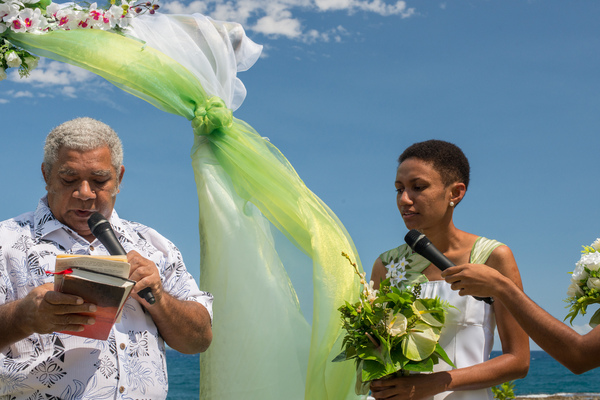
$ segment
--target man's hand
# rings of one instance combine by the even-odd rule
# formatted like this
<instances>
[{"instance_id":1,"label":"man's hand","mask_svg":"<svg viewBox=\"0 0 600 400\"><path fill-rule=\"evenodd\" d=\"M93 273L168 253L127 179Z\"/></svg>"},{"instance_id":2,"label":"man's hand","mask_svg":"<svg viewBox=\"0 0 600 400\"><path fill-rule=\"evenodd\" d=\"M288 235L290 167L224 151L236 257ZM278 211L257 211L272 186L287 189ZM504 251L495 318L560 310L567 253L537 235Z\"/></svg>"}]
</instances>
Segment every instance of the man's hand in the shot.
<instances>
[{"instance_id":1,"label":"man's hand","mask_svg":"<svg viewBox=\"0 0 600 400\"><path fill-rule=\"evenodd\" d=\"M25 338L34 333L44 334L59 331L71 331L78 332L83 330L85 325L91 325L95 323L95 318L79 313L87 313L96 311L96 305L84 302L82 298L76 296L53 291L53 283L48 283L35 288L24 298L18 302L17 311L21 322L20 326Z\"/></svg>"},{"instance_id":2,"label":"man's hand","mask_svg":"<svg viewBox=\"0 0 600 400\"><path fill-rule=\"evenodd\" d=\"M193 301L180 300L164 291L158 269L154 262L143 257L135 251L130 251L127 255L131 268L129 279L137 282L132 293L132 297L142 304L150 314L165 342L172 348L184 353L192 354L205 351L208 347L212 339L212 331L208 311L200 304ZM150 305L137 294L144 288L150 288L156 300L154 304Z\"/></svg>"},{"instance_id":3,"label":"man's hand","mask_svg":"<svg viewBox=\"0 0 600 400\"><path fill-rule=\"evenodd\" d=\"M137 251L131 251L127 254L128 262L130 263L131 267L129 279L137 281L131 296L146 307L152 307L146 300L141 298L138 294L143 288L150 288L154 296L157 303L161 300L164 293L159 271L154 262L141 256Z\"/></svg>"}]
</instances>

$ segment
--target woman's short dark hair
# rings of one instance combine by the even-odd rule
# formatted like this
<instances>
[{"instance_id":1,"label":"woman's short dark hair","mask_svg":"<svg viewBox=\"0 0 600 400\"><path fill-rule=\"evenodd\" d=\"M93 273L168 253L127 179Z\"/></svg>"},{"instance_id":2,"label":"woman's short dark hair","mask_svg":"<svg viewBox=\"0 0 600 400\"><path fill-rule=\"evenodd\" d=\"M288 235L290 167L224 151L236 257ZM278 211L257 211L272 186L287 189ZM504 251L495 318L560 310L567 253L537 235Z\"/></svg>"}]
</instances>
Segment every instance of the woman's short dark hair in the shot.
<instances>
[{"instance_id":1,"label":"woman's short dark hair","mask_svg":"<svg viewBox=\"0 0 600 400\"><path fill-rule=\"evenodd\" d=\"M401 163L410 158L417 158L427 162L431 162L433 166L440 174L445 185L449 185L455 182L462 182L468 188L470 176L470 168L468 160L461 149L457 146L451 143L440 140L429 140L416 143L408 147L400 156L398 161Z\"/></svg>"}]
</instances>

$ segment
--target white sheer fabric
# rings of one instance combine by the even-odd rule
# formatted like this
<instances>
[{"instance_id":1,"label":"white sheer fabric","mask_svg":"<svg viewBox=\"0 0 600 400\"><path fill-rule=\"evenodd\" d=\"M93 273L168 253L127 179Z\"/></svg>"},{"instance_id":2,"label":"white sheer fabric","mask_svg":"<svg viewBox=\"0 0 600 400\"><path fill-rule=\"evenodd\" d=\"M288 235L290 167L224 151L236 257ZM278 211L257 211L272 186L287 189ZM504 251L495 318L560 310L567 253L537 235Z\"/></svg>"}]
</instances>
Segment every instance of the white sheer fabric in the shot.
<instances>
[{"instance_id":1,"label":"white sheer fabric","mask_svg":"<svg viewBox=\"0 0 600 400\"><path fill-rule=\"evenodd\" d=\"M214 309L213 341L208 351L201 356L200 399L303 399L307 371L311 329L301 312L297 297L275 249L270 224L254 205L241 199L234 189L230 179L216 160L206 137L196 137L192 157L198 191L200 213L201 257L201 287L210 287L215 298ZM188 15L165 15L143 16L132 21L130 34L172 58L198 77L208 95L218 95L232 110L240 106L246 94L246 89L235 73L250 68L259 57L262 47L249 40L239 24L215 21L200 14Z\"/></svg>"},{"instance_id":2,"label":"white sheer fabric","mask_svg":"<svg viewBox=\"0 0 600 400\"><path fill-rule=\"evenodd\" d=\"M221 98L230 109L235 110L241 105L246 95L246 90L241 80L236 77L238 71L244 71L251 67L259 57L263 47L255 43L246 36L242 26L236 23L216 21L201 14L185 15L175 15L157 14L155 15L143 15L133 19L128 33L132 36L144 41L150 46L169 56L185 67L198 78L207 93Z\"/></svg>"}]
</instances>

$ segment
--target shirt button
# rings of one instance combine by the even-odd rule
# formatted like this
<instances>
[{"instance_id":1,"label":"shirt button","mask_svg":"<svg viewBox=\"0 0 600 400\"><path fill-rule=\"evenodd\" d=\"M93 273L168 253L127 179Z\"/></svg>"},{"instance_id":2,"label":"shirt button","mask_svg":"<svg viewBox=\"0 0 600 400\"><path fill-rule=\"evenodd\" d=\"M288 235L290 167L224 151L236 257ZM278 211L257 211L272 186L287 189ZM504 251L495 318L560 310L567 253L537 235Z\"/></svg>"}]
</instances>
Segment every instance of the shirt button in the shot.
<instances>
[{"instance_id":1,"label":"shirt button","mask_svg":"<svg viewBox=\"0 0 600 400\"><path fill-rule=\"evenodd\" d=\"M126 348L126 345L123 343L120 344L120 349L123 350Z\"/></svg>"},{"instance_id":2,"label":"shirt button","mask_svg":"<svg viewBox=\"0 0 600 400\"><path fill-rule=\"evenodd\" d=\"M94 251L94 247L90 245L90 251Z\"/></svg>"},{"instance_id":3,"label":"shirt button","mask_svg":"<svg viewBox=\"0 0 600 400\"><path fill-rule=\"evenodd\" d=\"M121 394L124 393L125 389L122 385L120 388L119 386L119 391Z\"/></svg>"}]
</instances>

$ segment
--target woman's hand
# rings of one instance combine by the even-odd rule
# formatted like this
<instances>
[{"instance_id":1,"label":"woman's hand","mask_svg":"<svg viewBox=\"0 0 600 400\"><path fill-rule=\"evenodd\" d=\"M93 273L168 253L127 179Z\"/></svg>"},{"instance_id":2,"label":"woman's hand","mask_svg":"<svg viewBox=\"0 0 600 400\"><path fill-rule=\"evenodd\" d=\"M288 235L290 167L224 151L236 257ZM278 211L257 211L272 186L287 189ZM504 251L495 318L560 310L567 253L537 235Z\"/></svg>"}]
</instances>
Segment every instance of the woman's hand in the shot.
<instances>
[{"instance_id":1,"label":"woman's hand","mask_svg":"<svg viewBox=\"0 0 600 400\"><path fill-rule=\"evenodd\" d=\"M430 374L419 374L390 378L385 378L372 381L370 386L373 397L377 400L419 400L426 399L434 395L445 391L448 383L450 382L450 375L445 372Z\"/></svg>"}]
</instances>

